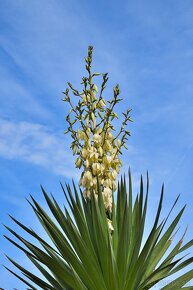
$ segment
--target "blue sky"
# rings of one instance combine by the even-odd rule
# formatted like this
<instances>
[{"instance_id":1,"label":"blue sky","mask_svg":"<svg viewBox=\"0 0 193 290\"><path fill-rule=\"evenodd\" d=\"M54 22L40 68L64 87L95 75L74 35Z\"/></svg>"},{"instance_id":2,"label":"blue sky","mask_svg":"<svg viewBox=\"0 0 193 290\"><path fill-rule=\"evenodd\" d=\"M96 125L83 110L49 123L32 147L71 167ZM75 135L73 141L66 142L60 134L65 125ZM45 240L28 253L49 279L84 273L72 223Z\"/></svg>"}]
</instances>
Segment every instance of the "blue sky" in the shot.
<instances>
[{"instance_id":1,"label":"blue sky","mask_svg":"<svg viewBox=\"0 0 193 290\"><path fill-rule=\"evenodd\" d=\"M148 224L152 222L152 214L155 210L155 205L158 200L162 182L165 182L165 205L163 213L168 211L178 193L182 193L177 210L187 202L188 205L180 225L180 236L188 223L189 229L185 241L193 237L193 221L192 217L193 203L193 74L193 1L165 0L98 1L26 0L0 0L0 167L0 222L15 227L7 216L8 212L42 233L25 199L30 193L44 205L39 186L43 184L48 192L53 192L61 203L63 198L58 181L70 182L73 177L77 182L80 171L74 169L73 159L69 147L70 139L62 134L66 128L65 119L68 109L65 104L61 102L62 92L66 87L67 80L79 88L81 79L84 74L84 65L83 60L87 53L87 48L91 43L94 47L94 67L96 71L109 72L110 79L106 95L110 96L113 84L120 83L123 100L118 109L119 114L127 107L131 107L134 122L130 127L132 135L128 142L129 150L123 154L123 172L130 166L133 173L134 186L137 192L140 174L149 171L151 186L150 194ZM31 268L26 258L1 236L7 231L0 225L0 264L10 265L3 255L7 253L16 260ZM15 288L21 290L27 288L0 267L0 286L7 290Z\"/></svg>"}]
</instances>

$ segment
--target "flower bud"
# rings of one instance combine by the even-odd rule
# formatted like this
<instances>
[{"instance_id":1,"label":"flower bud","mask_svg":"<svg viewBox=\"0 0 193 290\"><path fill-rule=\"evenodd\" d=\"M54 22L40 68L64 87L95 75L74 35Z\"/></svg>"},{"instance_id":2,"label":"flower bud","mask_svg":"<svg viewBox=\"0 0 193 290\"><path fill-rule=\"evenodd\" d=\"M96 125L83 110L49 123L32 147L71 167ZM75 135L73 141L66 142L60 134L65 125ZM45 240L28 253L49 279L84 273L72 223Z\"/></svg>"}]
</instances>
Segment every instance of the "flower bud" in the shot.
<instances>
[{"instance_id":1,"label":"flower bud","mask_svg":"<svg viewBox=\"0 0 193 290\"><path fill-rule=\"evenodd\" d=\"M82 97L85 103L91 102L90 101L90 96L89 95L85 96L87 95L83 95Z\"/></svg>"},{"instance_id":2,"label":"flower bud","mask_svg":"<svg viewBox=\"0 0 193 290\"><path fill-rule=\"evenodd\" d=\"M115 170L114 169L111 173L111 175L113 180L116 180L117 176L117 171Z\"/></svg>"},{"instance_id":3,"label":"flower bud","mask_svg":"<svg viewBox=\"0 0 193 290\"><path fill-rule=\"evenodd\" d=\"M86 158L88 154L88 152L84 147L81 153L81 156L84 158Z\"/></svg>"},{"instance_id":4,"label":"flower bud","mask_svg":"<svg viewBox=\"0 0 193 290\"><path fill-rule=\"evenodd\" d=\"M122 143L120 139L119 140L118 138L117 145L119 149L121 147L121 143Z\"/></svg>"},{"instance_id":5,"label":"flower bud","mask_svg":"<svg viewBox=\"0 0 193 290\"><path fill-rule=\"evenodd\" d=\"M95 120L95 116L93 112L91 114L91 119L94 121Z\"/></svg>"},{"instance_id":6,"label":"flower bud","mask_svg":"<svg viewBox=\"0 0 193 290\"><path fill-rule=\"evenodd\" d=\"M77 147L75 144L73 147L73 155L77 154L76 153Z\"/></svg>"},{"instance_id":7,"label":"flower bud","mask_svg":"<svg viewBox=\"0 0 193 290\"><path fill-rule=\"evenodd\" d=\"M97 98L95 93L93 92L92 91L92 96L93 100L96 100Z\"/></svg>"},{"instance_id":8,"label":"flower bud","mask_svg":"<svg viewBox=\"0 0 193 290\"><path fill-rule=\"evenodd\" d=\"M97 133L100 134L102 133L102 128L98 128Z\"/></svg>"},{"instance_id":9,"label":"flower bud","mask_svg":"<svg viewBox=\"0 0 193 290\"><path fill-rule=\"evenodd\" d=\"M77 168L80 168L82 164L82 160L79 156L79 158L77 158L75 163Z\"/></svg>"},{"instance_id":10,"label":"flower bud","mask_svg":"<svg viewBox=\"0 0 193 290\"><path fill-rule=\"evenodd\" d=\"M89 126L89 117L87 117L86 120L86 126Z\"/></svg>"},{"instance_id":11,"label":"flower bud","mask_svg":"<svg viewBox=\"0 0 193 290\"><path fill-rule=\"evenodd\" d=\"M100 109L104 109L102 108L107 105L105 103L104 100L105 99L102 99L97 103L97 107Z\"/></svg>"},{"instance_id":12,"label":"flower bud","mask_svg":"<svg viewBox=\"0 0 193 290\"><path fill-rule=\"evenodd\" d=\"M94 91L98 92L98 88L96 84L94 84L93 89Z\"/></svg>"},{"instance_id":13,"label":"flower bud","mask_svg":"<svg viewBox=\"0 0 193 290\"><path fill-rule=\"evenodd\" d=\"M107 134L107 138L112 141L114 138L111 132L108 132Z\"/></svg>"},{"instance_id":14,"label":"flower bud","mask_svg":"<svg viewBox=\"0 0 193 290\"><path fill-rule=\"evenodd\" d=\"M110 151L112 150L112 146L110 142L108 141L110 140L105 140L104 147L105 150Z\"/></svg>"},{"instance_id":15,"label":"flower bud","mask_svg":"<svg viewBox=\"0 0 193 290\"><path fill-rule=\"evenodd\" d=\"M89 166L89 160L87 158L85 163L86 167L87 169Z\"/></svg>"},{"instance_id":16,"label":"flower bud","mask_svg":"<svg viewBox=\"0 0 193 290\"><path fill-rule=\"evenodd\" d=\"M98 150L99 153L102 158L103 152L103 151L102 147L99 147Z\"/></svg>"}]
</instances>

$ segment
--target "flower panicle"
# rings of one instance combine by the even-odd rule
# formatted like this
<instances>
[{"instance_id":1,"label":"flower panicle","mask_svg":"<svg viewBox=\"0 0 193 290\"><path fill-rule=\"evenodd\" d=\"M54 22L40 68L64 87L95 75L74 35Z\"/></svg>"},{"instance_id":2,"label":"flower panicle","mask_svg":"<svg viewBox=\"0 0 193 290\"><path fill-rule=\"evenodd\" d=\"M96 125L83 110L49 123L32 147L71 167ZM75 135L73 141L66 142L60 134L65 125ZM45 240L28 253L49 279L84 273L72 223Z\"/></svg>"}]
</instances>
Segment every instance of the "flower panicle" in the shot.
<instances>
[{"instance_id":1,"label":"flower panicle","mask_svg":"<svg viewBox=\"0 0 193 290\"><path fill-rule=\"evenodd\" d=\"M88 75L82 78L83 89L81 93L68 81L68 88L63 92L66 97L62 100L69 104L70 110L66 118L68 127L65 133L70 133L73 140L71 146L74 155L78 155L75 162L76 167L80 169L82 168L82 172L79 184L84 188L83 194L86 198L90 198L92 191L97 195L97 177L100 182L105 206L107 211L111 212L112 208L112 194L116 189L116 179L121 167L122 163L119 157L122 152L123 147L127 149L126 142L131 133L126 128L129 121L132 121L130 115L131 110L129 109L123 114L124 118L116 135L114 133L115 129L112 123L114 119L118 119L119 117L115 110L115 106L122 100L119 98L120 92L119 85L116 85L113 90L113 97L111 101L106 101L103 96L108 80L108 74L94 73L92 73L92 61L93 47L89 46L88 51L88 55L85 59L85 65ZM93 78L102 76L102 83L100 89L99 89ZM70 90L76 98L78 96L78 101L76 105L72 101L70 94Z\"/></svg>"}]
</instances>

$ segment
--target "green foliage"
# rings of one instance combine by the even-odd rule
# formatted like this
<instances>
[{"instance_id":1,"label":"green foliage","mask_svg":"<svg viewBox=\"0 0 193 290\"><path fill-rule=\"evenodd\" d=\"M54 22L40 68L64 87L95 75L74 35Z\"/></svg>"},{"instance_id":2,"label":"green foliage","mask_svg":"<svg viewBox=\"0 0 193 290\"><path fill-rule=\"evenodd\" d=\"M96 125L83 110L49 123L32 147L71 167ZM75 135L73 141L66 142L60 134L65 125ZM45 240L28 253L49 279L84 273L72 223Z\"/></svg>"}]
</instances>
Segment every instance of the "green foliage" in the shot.
<instances>
[{"instance_id":1,"label":"green foliage","mask_svg":"<svg viewBox=\"0 0 193 290\"><path fill-rule=\"evenodd\" d=\"M178 278L161 289L167 290L192 289L192 287L182 287L193 278L193 269L182 275L180 271L189 264L193 262L193 258L185 258L184 252L193 245L193 239L182 246L183 238L173 247L172 243L175 231L184 209L180 211L166 228L166 223L177 202L177 198L170 212L166 218L160 221L160 216L163 200L163 187L162 189L159 204L153 225L148 237L144 241L144 231L148 200L148 192L149 182L147 177L147 185L145 194L142 177L139 193L133 202L132 184L131 176L129 172L129 186L127 190L125 178L120 179L116 201L113 205L111 216L114 231L110 233L100 186L98 184L98 200L92 195L91 199L86 199L79 193L73 183L74 195L68 185L63 190L68 204L63 210L58 204L54 197L50 197L42 187L42 190L53 217L49 216L33 197L29 203L54 246L51 246L34 231L12 217L14 222L33 237L41 244L40 248L20 236L17 232L6 226L6 227L20 242L14 240L6 236L8 240L25 253L26 255L44 276L45 281L34 275L10 258L8 259L22 272L23 277L8 269L12 273L32 289L56 290L87 290L144 290L149 289L163 279L178 272Z\"/></svg>"}]
</instances>

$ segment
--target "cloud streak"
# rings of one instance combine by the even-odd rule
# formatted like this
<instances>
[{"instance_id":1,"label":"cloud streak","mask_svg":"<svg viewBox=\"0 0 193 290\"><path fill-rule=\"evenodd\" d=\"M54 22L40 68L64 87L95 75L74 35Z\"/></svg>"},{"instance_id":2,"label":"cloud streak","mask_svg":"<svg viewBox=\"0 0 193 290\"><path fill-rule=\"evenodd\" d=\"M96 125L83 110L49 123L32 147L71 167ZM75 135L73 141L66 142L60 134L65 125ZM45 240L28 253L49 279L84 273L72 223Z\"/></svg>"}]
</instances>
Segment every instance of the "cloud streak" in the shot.
<instances>
[{"instance_id":1,"label":"cloud streak","mask_svg":"<svg viewBox=\"0 0 193 290\"><path fill-rule=\"evenodd\" d=\"M42 167L58 175L65 176L63 177L78 179L78 171L77 174L74 170L74 161L71 156L71 152L65 148L69 148L69 145L65 147L65 143L63 138L58 137L55 133L50 131L46 126L41 125L37 123L21 122L14 122L3 119L0 119L0 156L8 159L15 160L20 160L31 163L31 164Z\"/></svg>"}]
</instances>

